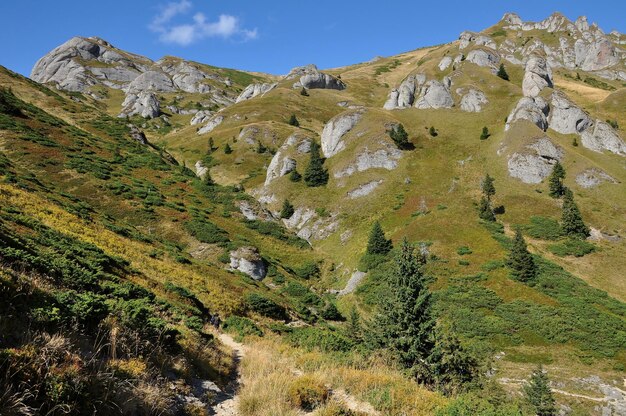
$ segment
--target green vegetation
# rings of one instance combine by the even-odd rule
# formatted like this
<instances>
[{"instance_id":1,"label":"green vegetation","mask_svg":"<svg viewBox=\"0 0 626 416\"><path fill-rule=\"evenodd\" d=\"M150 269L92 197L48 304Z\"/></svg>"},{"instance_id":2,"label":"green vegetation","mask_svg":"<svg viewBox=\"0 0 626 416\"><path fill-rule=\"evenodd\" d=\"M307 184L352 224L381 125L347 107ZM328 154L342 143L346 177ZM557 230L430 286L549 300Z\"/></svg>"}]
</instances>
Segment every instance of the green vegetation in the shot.
<instances>
[{"instance_id":1,"label":"green vegetation","mask_svg":"<svg viewBox=\"0 0 626 416\"><path fill-rule=\"evenodd\" d=\"M225 331L236 334L240 337L243 337L252 335L260 337L264 335L262 330L250 319L240 316L232 315L227 318L224 322L222 326Z\"/></svg>"},{"instance_id":2,"label":"green vegetation","mask_svg":"<svg viewBox=\"0 0 626 416\"><path fill-rule=\"evenodd\" d=\"M582 257L585 255L596 251L596 247L592 244L584 240L577 238L570 238L561 243L555 244L548 246L548 250L554 254L561 257L568 256Z\"/></svg>"},{"instance_id":3,"label":"green vegetation","mask_svg":"<svg viewBox=\"0 0 626 416\"><path fill-rule=\"evenodd\" d=\"M559 198L563 196L565 191L565 186L562 184L566 174L563 167L557 159L549 178L549 195L554 198Z\"/></svg>"},{"instance_id":4,"label":"green vegetation","mask_svg":"<svg viewBox=\"0 0 626 416\"><path fill-rule=\"evenodd\" d=\"M411 144L408 139L408 134L401 123L391 129L389 132L389 135L399 149L403 150L409 148Z\"/></svg>"},{"instance_id":5,"label":"green vegetation","mask_svg":"<svg viewBox=\"0 0 626 416\"><path fill-rule=\"evenodd\" d=\"M231 154L233 151L229 143L226 143L224 147L224 153L227 154Z\"/></svg>"},{"instance_id":6,"label":"green vegetation","mask_svg":"<svg viewBox=\"0 0 626 416\"><path fill-rule=\"evenodd\" d=\"M573 192L566 190L563 197L562 218L562 229L564 234L572 237L585 238L590 235L590 231L583 221L582 216L573 198Z\"/></svg>"},{"instance_id":7,"label":"green vegetation","mask_svg":"<svg viewBox=\"0 0 626 416\"><path fill-rule=\"evenodd\" d=\"M505 68L504 64L501 63L498 70L496 75L500 78L506 81L509 81L509 76Z\"/></svg>"},{"instance_id":8,"label":"green vegetation","mask_svg":"<svg viewBox=\"0 0 626 416\"><path fill-rule=\"evenodd\" d=\"M251 293L246 296L246 302L248 306L251 310L264 316L279 320L283 320L287 319L287 311L283 306L279 305L272 300L262 295L255 293Z\"/></svg>"},{"instance_id":9,"label":"green vegetation","mask_svg":"<svg viewBox=\"0 0 626 416\"><path fill-rule=\"evenodd\" d=\"M285 199L281 210L280 213L280 218L283 219L287 219L291 217L294 213L295 212L294 207L287 199Z\"/></svg>"},{"instance_id":10,"label":"green vegetation","mask_svg":"<svg viewBox=\"0 0 626 416\"><path fill-rule=\"evenodd\" d=\"M530 219L530 224L523 227L527 235L535 239L552 240L557 240L563 236L560 224L556 220L540 216L532 216Z\"/></svg>"},{"instance_id":11,"label":"green vegetation","mask_svg":"<svg viewBox=\"0 0 626 416\"><path fill-rule=\"evenodd\" d=\"M527 247L520 228L517 228L509 256L507 260L507 264L511 270L511 276L515 279L522 282L532 282L538 272L532 255L528 252Z\"/></svg>"},{"instance_id":12,"label":"green vegetation","mask_svg":"<svg viewBox=\"0 0 626 416\"><path fill-rule=\"evenodd\" d=\"M300 95L307 97L309 96L309 94L306 88L304 87L303 86L300 92Z\"/></svg>"},{"instance_id":13,"label":"green vegetation","mask_svg":"<svg viewBox=\"0 0 626 416\"><path fill-rule=\"evenodd\" d=\"M537 416L553 416L557 414L556 404L550 387L550 383L547 374L540 365L531 375L529 383L524 388L526 399L534 410Z\"/></svg>"},{"instance_id":14,"label":"green vegetation","mask_svg":"<svg viewBox=\"0 0 626 416\"><path fill-rule=\"evenodd\" d=\"M324 161L320 155L320 148L318 144L314 142L311 146L309 163L304 174L304 180L307 186L312 187L317 187L326 185L328 183L329 175L328 171L323 167Z\"/></svg>"},{"instance_id":15,"label":"green vegetation","mask_svg":"<svg viewBox=\"0 0 626 416\"><path fill-rule=\"evenodd\" d=\"M290 119L289 117L288 123L290 126L299 127L300 125L298 120L295 114L291 114Z\"/></svg>"},{"instance_id":16,"label":"green vegetation","mask_svg":"<svg viewBox=\"0 0 626 416\"><path fill-rule=\"evenodd\" d=\"M486 127L483 127L482 132L480 136L480 140L484 140L488 139L491 135L489 132L488 127L484 126Z\"/></svg>"}]
</instances>

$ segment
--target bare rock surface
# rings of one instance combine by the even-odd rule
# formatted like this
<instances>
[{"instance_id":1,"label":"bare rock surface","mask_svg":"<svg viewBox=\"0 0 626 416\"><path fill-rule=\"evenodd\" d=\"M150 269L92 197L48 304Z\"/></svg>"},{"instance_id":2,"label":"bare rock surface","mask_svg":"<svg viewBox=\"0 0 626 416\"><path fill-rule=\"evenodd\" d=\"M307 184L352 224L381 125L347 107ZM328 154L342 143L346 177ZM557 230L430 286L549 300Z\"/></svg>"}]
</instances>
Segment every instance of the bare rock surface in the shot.
<instances>
[{"instance_id":1,"label":"bare rock surface","mask_svg":"<svg viewBox=\"0 0 626 416\"><path fill-rule=\"evenodd\" d=\"M324 156L328 158L336 154L345 148L345 143L342 139L344 135L354 128L361 118L363 113L359 111L354 112L349 112L340 114L330 120L324 127L321 137L321 148Z\"/></svg>"},{"instance_id":2,"label":"bare rock surface","mask_svg":"<svg viewBox=\"0 0 626 416\"><path fill-rule=\"evenodd\" d=\"M235 270L237 270L249 276L255 280L261 280L267 275L267 268L257 248L253 247L241 247L230 252L230 267Z\"/></svg>"},{"instance_id":3,"label":"bare rock surface","mask_svg":"<svg viewBox=\"0 0 626 416\"><path fill-rule=\"evenodd\" d=\"M508 170L510 176L519 179L523 182L529 184L535 184L539 183L549 175L556 160L561 160L564 154L562 149L553 144L548 137L543 137L526 146L524 151L513 153L508 160Z\"/></svg>"}]
</instances>

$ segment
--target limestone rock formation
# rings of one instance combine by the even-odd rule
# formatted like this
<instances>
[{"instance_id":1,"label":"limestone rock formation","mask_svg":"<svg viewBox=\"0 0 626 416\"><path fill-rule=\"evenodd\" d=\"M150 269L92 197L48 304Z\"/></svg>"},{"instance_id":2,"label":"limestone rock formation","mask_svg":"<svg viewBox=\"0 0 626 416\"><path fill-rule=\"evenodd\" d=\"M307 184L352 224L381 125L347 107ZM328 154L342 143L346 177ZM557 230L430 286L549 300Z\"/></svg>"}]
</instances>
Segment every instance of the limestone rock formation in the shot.
<instances>
[{"instance_id":1,"label":"limestone rock formation","mask_svg":"<svg viewBox=\"0 0 626 416\"><path fill-rule=\"evenodd\" d=\"M272 84L268 83L254 83L256 84L251 84L246 87L237 98L236 101L238 103L255 97L261 95L261 96L265 94L277 86L276 82Z\"/></svg>"},{"instance_id":2,"label":"limestone rock formation","mask_svg":"<svg viewBox=\"0 0 626 416\"><path fill-rule=\"evenodd\" d=\"M192 125L202 124L208 121L213 114L212 112L206 110L202 110L195 113L190 122L191 126Z\"/></svg>"},{"instance_id":3,"label":"limestone rock formation","mask_svg":"<svg viewBox=\"0 0 626 416\"><path fill-rule=\"evenodd\" d=\"M500 62L500 58L498 54L494 50L485 48L481 48L479 49L475 49L469 52L467 56L466 60L475 64L482 67L487 67L492 69L495 71Z\"/></svg>"},{"instance_id":4,"label":"limestone rock formation","mask_svg":"<svg viewBox=\"0 0 626 416\"><path fill-rule=\"evenodd\" d=\"M549 105L543 98L539 97L532 98L530 97L522 97L516 106L507 118L505 127L505 131L509 130L512 124L519 120L528 120L544 131L547 130L548 126L547 116L549 112Z\"/></svg>"},{"instance_id":5,"label":"limestone rock formation","mask_svg":"<svg viewBox=\"0 0 626 416\"><path fill-rule=\"evenodd\" d=\"M420 73L411 75L404 80L398 88L391 90L388 98L383 107L384 109L391 110L399 108L408 108L412 106L422 109L435 108L450 108L454 105L454 101L450 92L450 87L452 82L450 77L444 77L443 81L431 80L427 81L425 74Z\"/></svg>"},{"instance_id":6,"label":"limestone rock formation","mask_svg":"<svg viewBox=\"0 0 626 416\"><path fill-rule=\"evenodd\" d=\"M342 90L346 88L346 85L339 79L331 75L320 72L316 66L312 64L294 68L290 72L285 78L288 79L299 78L298 82L293 84L293 88L301 88L303 87L311 89L331 89Z\"/></svg>"},{"instance_id":7,"label":"limestone rock formation","mask_svg":"<svg viewBox=\"0 0 626 416\"><path fill-rule=\"evenodd\" d=\"M456 89L457 94L461 95L460 106L460 110L468 112L478 112L482 111L483 107L488 104L488 100L486 96L482 91L472 88L467 89L463 88Z\"/></svg>"},{"instance_id":8,"label":"limestone rock formation","mask_svg":"<svg viewBox=\"0 0 626 416\"><path fill-rule=\"evenodd\" d=\"M515 153L508 159L508 170L510 176L519 179L523 182L529 184L534 184L539 183L549 175L556 160L561 160L563 156L563 150L559 147L555 145L546 137L542 137L525 147L524 151Z\"/></svg>"},{"instance_id":9,"label":"limestone rock formation","mask_svg":"<svg viewBox=\"0 0 626 416\"><path fill-rule=\"evenodd\" d=\"M626 156L626 143L608 123L598 120L590 127L588 128L581 134L581 142L583 146L597 152L601 152L605 150L621 156Z\"/></svg>"},{"instance_id":10,"label":"limestone rock formation","mask_svg":"<svg viewBox=\"0 0 626 416\"><path fill-rule=\"evenodd\" d=\"M138 115L145 118L154 118L160 116L160 104L156 95L150 92L143 92L143 91L136 94L128 94L122 104L122 110L119 117Z\"/></svg>"},{"instance_id":11,"label":"limestone rock formation","mask_svg":"<svg viewBox=\"0 0 626 416\"><path fill-rule=\"evenodd\" d=\"M550 67L545 58L533 54L528 60L525 67L525 72L523 80L522 88L524 96L529 97L536 97L544 88L548 87L553 88L552 73Z\"/></svg>"},{"instance_id":12,"label":"limestone rock formation","mask_svg":"<svg viewBox=\"0 0 626 416\"><path fill-rule=\"evenodd\" d=\"M345 134L354 128L364 114L360 111L341 113L329 121L324 127L321 137L321 147L323 154L326 158L333 156L345 148L345 143L342 139Z\"/></svg>"},{"instance_id":13,"label":"limestone rock formation","mask_svg":"<svg viewBox=\"0 0 626 416\"><path fill-rule=\"evenodd\" d=\"M379 168L389 170L397 169L398 161L402 157L402 152L394 146L389 146L372 152L366 147L363 152L359 154L354 162L343 169L334 173L335 178L347 177L352 175L355 173L364 171L375 168Z\"/></svg>"},{"instance_id":14,"label":"limestone rock formation","mask_svg":"<svg viewBox=\"0 0 626 416\"><path fill-rule=\"evenodd\" d=\"M257 248L247 246L249 247L241 247L236 250L230 252L230 266L233 270L237 270L249 276L255 280L262 280L267 274L267 267L259 253Z\"/></svg>"},{"instance_id":15,"label":"limestone rock formation","mask_svg":"<svg viewBox=\"0 0 626 416\"><path fill-rule=\"evenodd\" d=\"M451 94L449 88L451 84L450 78L446 78L443 82L433 80L426 82L422 88L419 96L415 102L415 107L421 109L426 109L431 108L435 109L444 108L451 108L454 104L454 102Z\"/></svg>"},{"instance_id":16,"label":"limestone rock formation","mask_svg":"<svg viewBox=\"0 0 626 416\"><path fill-rule=\"evenodd\" d=\"M199 134L199 135L208 133L215 129L218 126L224 121L224 116L217 114L208 120L208 122L202 127L198 130L197 134Z\"/></svg>"},{"instance_id":17,"label":"limestone rock formation","mask_svg":"<svg viewBox=\"0 0 626 416\"><path fill-rule=\"evenodd\" d=\"M195 164L196 176L203 178L209 170L207 167L206 168L202 162L203 161L198 160Z\"/></svg>"},{"instance_id":18,"label":"limestone rock formation","mask_svg":"<svg viewBox=\"0 0 626 416\"><path fill-rule=\"evenodd\" d=\"M333 213L328 217L320 218L313 209L303 207L298 207L289 219L283 219L283 222L287 228L297 231L298 236L308 241L319 240L326 238L338 230L339 224L337 218L337 214Z\"/></svg>"},{"instance_id":19,"label":"limestone rock formation","mask_svg":"<svg viewBox=\"0 0 626 416\"><path fill-rule=\"evenodd\" d=\"M453 62L453 60L451 57L447 56L443 58L442 59L438 65L439 70L442 71L446 70Z\"/></svg>"},{"instance_id":20,"label":"limestone rock formation","mask_svg":"<svg viewBox=\"0 0 626 416\"><path fill-rule=\"evenodd\" d=\"M374 180L361 185L356 188L351 190L352 191L347 192L347 196L351 199L354 199L368 195L374 191L377 187L383 183L383 180Z\"/></svg>"},{"instance_id":21,"label":"limestone rock formation","mask_svg":"<svg viewBox=\"0 0 626 416\"><path fill-rule=\"evenodd\" d=\"M603 182L607 182L615 184L618 182L615 179L602 170L595 168L591 168L585 170L577 175L575 179L576 183L582 187L587 189L589 188L593 188L599 185Z\"/></svg>"},{"instance_id":22,"label":"limestone rock formation","mask_svg":"<svg viewBox=\"0 0 626 416\"><path fill-rule=\"evenodd\" d=\"M486 46L492 49L496 49L496 43L490 37L472 32L468 31L464 31L459 37L459 48L464 49L471 45L480 46Z\"/></svg>"},{"instance_id":23,"label":"limestone rock formation","mask_svg":"<svg viewBox=\"0 0 626 416\"><path fill-rule=\"evenodd\" d=\"M154 71L147 71L136 77L128 86L126 91L130 94L144 91L167 92L172 92L176 90L172 81L167 75L162 72Z\"/></svg>"},{"instance_id":24,"label":"limestone rock formation","mask_svg":"<svg viewBox=\"0 0 626 416\"><path fill-rule=\"evenodd\" d=\"M551 105L549 121L549 127L554 130L560 133L565 134L580 133L590 126L591 122L590 117L563 94L559 92L553 92L551 100Z\"/></svg>"},{"instance_id":25,"label":"limestone rock formation","mask_svg":"<svg viewBox=\"0 0 626 416\"><path fill-rule=\"evenodd\" d=\"M265 186L269 185L276 178L284 176L289 173L296 169L296 161L292 158L285 156L279 149L273 157L268 167L266 175Z\"/></svg>"}]
</instances>

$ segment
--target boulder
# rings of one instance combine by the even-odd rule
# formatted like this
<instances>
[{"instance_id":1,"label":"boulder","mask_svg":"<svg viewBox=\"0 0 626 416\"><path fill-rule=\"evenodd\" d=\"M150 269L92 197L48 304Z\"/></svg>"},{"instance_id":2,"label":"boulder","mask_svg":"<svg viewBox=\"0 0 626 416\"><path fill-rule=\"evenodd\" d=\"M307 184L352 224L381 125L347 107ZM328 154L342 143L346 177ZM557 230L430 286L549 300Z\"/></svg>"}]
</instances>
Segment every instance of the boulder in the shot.
<instances>
[{"instance_id":1,"label":"boulder","mask_svg":"<svg viewBox=\"0 0 626 416\"><path fill-rule=\"evenodd\" d=\"M594 124L583 132L581 136L581 142L583 146L597 152L601 152L605 150L621 156L626 156L626 144L613 128L608 123L598 120Z\"/></svg>"},{"instance_id":2,"label":"boulder","mask_svg":"<svg viewBox=\"0 0 626 416\"><path fill-rule=\"evenodd\" d=\"M551 100L551 107L549 120L549 127L558 132L564 134L581 133L590 126L592 122L589 116L582 110L572 102L563 94L559 92L553 92Z\"/></svg>"},{"instance_id":3,"label":"boulder","mask_svg":"<svg viewBox=\"0 0 626 416\"><path fill-rule=\"evenodd\" d=\"M323 154L326 158L333 156L345 148L345 143L342 139L345 134L354 128L361 118L363 113L359 111L355 112L342 113L331 119L324 127L321 137L321 147Z\"/></svg>"},{"instance_id":4,"label":"boulder","mask_svg":"<svg viewBox=\"0 0 626 416\"><path fill-rule=\"evenodd\" d=\"M444 108L450 108L455 104L449 89L450 83L448 78L441 82L435 80L427 81L421 89L419 97L415 101L414 108L427 109L431 108L435 109Z\"/></svg>"},{"instance_id":5,"label":"boulder","mask_svg":"<svg viewBox=\"0 0 626 416\"><path fill-rule=\"evenodd\" d=\"M255 247L241 247L236 250L230 252L230 265L231 269L239 271L249 276L255 280L262 280L267 274L267 268L265 263L259 253L258 249Z\"/></svg>"},{"instance_id":6,"label":"boulder","mask_svg":"<svg viewBox=\"0 0 626 416\"><path fill-rule=\"evenodd\" d=\"M388 99L382 108L389 110L400 108L410 108L413 104L415 99L416 91L419 91L424 83L426 82L426 77L424 73L411 75L404 80L397 89L393 89L390 93Z\"/></svg>"},{"instance_id":7,"label":"boulder","mask_svg":"<svg viewBox=\"0 0 626 416\"><path fill-rule=\"evenodd\" d=\"M494 69L498 66L500 62L500 58L498 54L493 50L484 48L482 49L475 49L469 52L467 56L466 60L475 64L482 67L488 67Z\"/></svg>"},{"instance_id":8,"label":"boulder","mask_svg":"<svg viewBox=\"0 0 626 416\"><path fill-rule=\"evenodd\" d=\"M595 187L599 185L603 182L607 182L615 184L618 183L615 179L602 170L595 168L591 168L585 170L576 176L575 180L577 184L586 189Z\"/></svg>"},{"instance_id":9,"label":"boulder","mask_svg":"<svg viewBox=\"0 0 626 416\"><path fill-rule=\"evenodd\" d=\"M442 59L438 65L439 70L442 71L446 70L451 64L452 64L453 60L451 57L447 56L443 58Z\"/></svg>"},{"instance_id":10,"label":"boulder","mask_svg":"<svg viewBox=\"0 0 626 416\"><path fill-rule=\"evenodd\" d=\"M539 183L551 173L554 164L563 157L563 150L551 142L549 138L544 137L538 139L526 147L524 151L515 153L508 159L508 170L510 176L518 179L527 184L535 184Z\"/></svg>"},{"instance_id":11,"label":"boulder","mask_svg":"<svg viewBox=\"0 0 626 416\"><path fill-rule=\"evenodd\" d=\"M287 157L280 150L275 153L267 169L265 184L267 186L275 179L284 176L289 173L296 169L296 162L294 159Z\"/></svg>"},{"instance_id":12,"label":"boulder","mask_svg":"<svg viewBox=\"0 0 626 416\"><path fill-rule=\"evenodd\" d=\"M552 72L545 58L533 54L528 60L525 67L525 72L522 85L522 90L525 97L536 97L544 88L548 87L553 88Z\"/></svg>"},{"instance_id":13,"label":"boulder","mask_svg":"<svg viewBox=\"0 0 626 416\"><path fill-rule=\"evenodd\" d=\"M196 176L203 178L209 170L208 168L203 165L202 161L198 160L195 164Z\"/></svg>"},{"instance_id":14,"label":"boulder","mask_svg":"<svg viewBox=\"0 0 626 416\"><path fill-rule=\"evenodd\" d=\"M464 49L473 44L477 46L486 46L490 48L494 49L498 46L496 44L490 37L472 32L468 31L463 31L459 37L460 42L459 47L460 49Z\"/></svg>"},{"instance_id":15,"label":"boulder","mask_svg":"<svg viewBox=\"0 0 626 416\"><path fill-rule=\"evenodd\" d=\"M177 91L171 79L167 75L162 72L154 71L147 71L138 76L128 85L127 90L128 93L137 93L143 91L170 92Z\"/></svg>"},{"instance_id":16,"label":"boulder","mask_svg":"<svg viewBox=\"0 0 626 416\"><path fill-rule=\"evenodd\" d=\"M212 131L224 121L224 116L218 114L209 119L207 123L202 127L198 130L197 134L199 134L199 135L208 133Z\"/></svg>"},{"instance_id":17,"label":"boulder","mask_svg":"<svg viewBox=\"0 0 626 416\"><path fill-rule=\"evenodd\" d=\"M293 84L293 88L301 88L303 87L311 89L333 89L342 90L346 88L346 85L340 80L331 75L320 72L316 66L311 64L305 66L293 68L285 78L286 79L290 79L299 78L299 81Z\"/></svg>"},{"instance_id":18,"label":"boulder","mask_svg":"<svg viewBox=\"0 0 626 416\"><path fill-rule=\"evenodd\" d=\"M462 95L460 102L460 110L468 112L480 112L487 103L488 105L488 99L482 91L475 89L471 88L465 92L465 89L457 89L457 94Z\"/></svg>"},{"instance_id":19,"label":"boulder","mask_svg":"<svg viewBox=\"0 0 626 416\"><path fill-rule=\"evenodd\" d=\"M338 214L331 214L329 217L319 218L314 210L304 207L298 207L295 210L293 215L288 219L283 219L283 223L290 229L297 231L298 236L308 241L325 239L333 233L337 231L339 224L336 218Z\"/></svg>"},{"instance_id":20,"label":"boulder","mask_svg":"<svg viewBox=\"0 0 626 416\"><path fill-rule=\"evenodd\" d=\"M505 131L509 130L512 124L519 120L527 120L534 124L542 130L545 131L548 127L547 115L549 112L549 107L546 101L540 97L522 97L516 106L507 118L505 127Z\"/></svg>"},{"instance_id":21,"label":"boulder","mask_svg":"<svg viewBox=\"0 0 626 416\"><path fill-rule=\"evenodd\" d=\"M156 62L163 72L167 73L171 77L173 84L177 89L190 93L200 93L202 94L210 92L212 88L207 82L207 80L213 80L224 81L214 74L210 74L202 70L195 64L185 61L169 58L164 58Z\"/></svg>"},{"instance_id":22,"label":"boulder","mask_svg":"<svg viewBox=\"0 0 626 416\"><path fill-rule=\"evenodd\" d=\"M139 115L144 118L154 118L160 116L160 104L155 94L143 91L136 94L128 94L122 104L122 111L118 117L124 117L128 116Z\"/></svg>"},{"instance_id":23,"label":"boulder","mask_svg":"<svg viewBox=\"0 0 626 416\"><path fill-rule=\"evenodd\" d=\"M261 96L265 94L276 87L278 85L275 83L271 84L267 83L254 83L256 84L251 84L246 87L237 98L236 101L238 103L255 97L261 95Z\"/></svg>"},{"instance_id":24,"label":"boulder","mask_svg":"<svg viewBox=\"0 0 626 416\"><path fill-rule=\"evenodd\" d=\"M364 151L357 156L355 162L349 165L345 168L339 171L334 173L334 177L338 178L350 176L355 173L365 171L370 169L379 168L389 170L397 169L398 161L402 157L402 152L394 146L393 147L389 146L389 147L376 150L377 151L372 152L365 148Z\"/></svg>"},{"instance_id":25,"label":"boulder","mask_svg":"<svg viewBox=\"0 0 626 416\"><path fill-rule=\"evenodd\" d=\"M615 47L612 42L605 38L602 38L594 41L588 45L585 45L582 49L580 55L577 55L581 62L580 65L581 69L585 71L598 71L615 65L620 62L620 58Z\"/></svg>"},{"instance_id":26,"label":"boulder","mask_svg":"<svg viewBox=\"0 0 626 416\"><path fill-rule=\"evenodd\" d=\"M206 110L202 110L195 113L190 122L191 125L195 125L204 123L208 121L213 114L211 111Z\"/></svg>"},{"instance_id":27,"label":"boulder","mask_svg":"<svg viewBox=\"0 0 626 416\"><path fill-rule=\"evenodd\" d=\"M361 185L351 191L347 192L347 196L351 199L356 199L368 195L374 191L379 185L383 183L383 180L374 180Z\"/></svg>"}]
</instances>

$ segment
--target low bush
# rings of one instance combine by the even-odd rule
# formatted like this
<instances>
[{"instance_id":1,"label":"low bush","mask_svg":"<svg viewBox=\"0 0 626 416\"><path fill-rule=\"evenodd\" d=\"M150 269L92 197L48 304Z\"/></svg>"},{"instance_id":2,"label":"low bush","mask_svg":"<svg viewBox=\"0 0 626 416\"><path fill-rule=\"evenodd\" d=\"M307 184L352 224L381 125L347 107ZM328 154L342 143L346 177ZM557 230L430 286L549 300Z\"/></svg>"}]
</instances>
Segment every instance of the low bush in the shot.
<instances>
[{"instance_id":1,"label":"low bush","mask_svg":"<svg viewBox=\"0 0 626 416\"><path fill-rule=\"evenodd\" d=\"M311 411L327 402L329 395L329 390L321 381L314 377L309 375L305 375L297 378L289 387L288 394L290 402L295 406L306 411Z\"/></svg>"},{"instance_id":2,"label":"low bush","mask_svg":"<svg viewBox=\"0 0 626 416\"><path fill-rule=\"evenodd\" d=\"M592 244L586 241L578 239L569 239L561 243L555 244L548 246L548 250L554 254L561 257L570 256L581 257L592 252L596 251L596 247Z\"/></svg>"},{"instance_id":3,"label":"low bush","mask_svg":"<svg viewBox=\"0 0 626 416\"><path fill-rule=\"evenodd\" d=\"M247 318L234 315L229 317L224 321L223 325L223 329L229 332L234 333L241 337L252 335L260 337L264 335L261 329L251 320Z\"/></svg>"},{"instance_id":4,"label":"low bush","mask_svg":"<svg viewBox=\"0 0 626 416\"><path fill-rule=\"evenodd\" d=\"M530 224L523 227L527 235L533 238L548 240L557 240L563 236L563 233L557 220L550 218L539 216L532 216L530 219Z\"/></svg>"},{"instance_id":5,"label":"low bush","mask_svg":"<svg viewBox=\"0 0 626 416\"><path fill-rule=\"evenodd\" d=\"M246 296L246 303L251 310L265 316L275 319L282 320L287 319L287 314L286 309L282 306L276 303L272 300L262 295L255 293L251 293Z\"/></svg>"}]
</instances>

